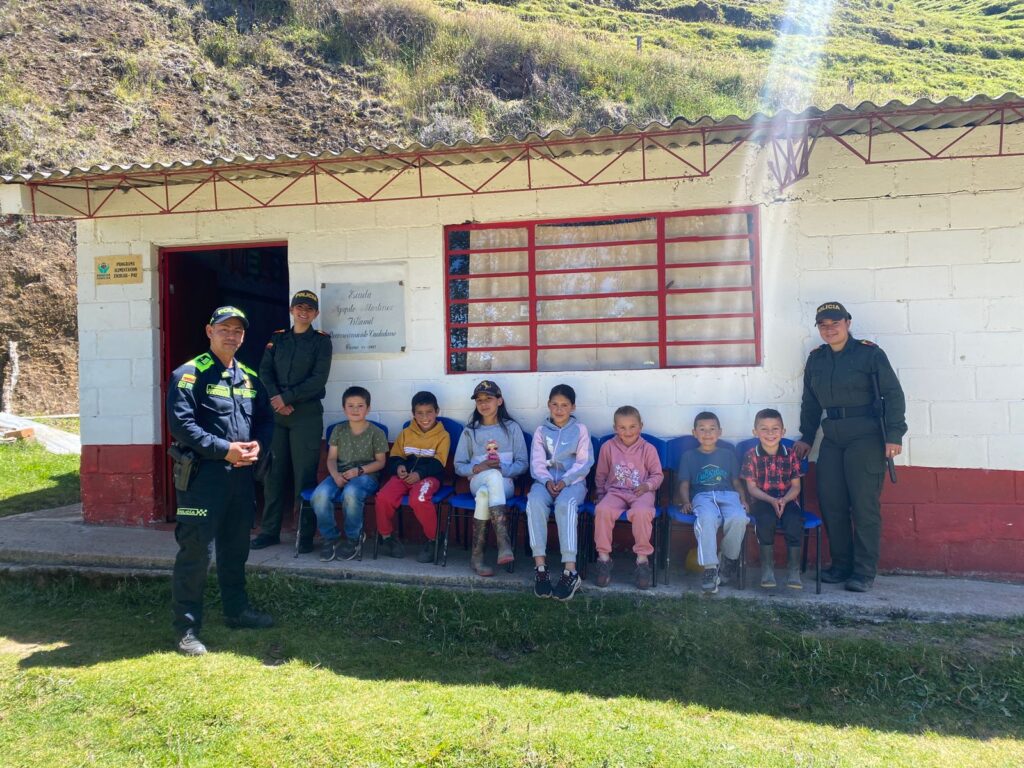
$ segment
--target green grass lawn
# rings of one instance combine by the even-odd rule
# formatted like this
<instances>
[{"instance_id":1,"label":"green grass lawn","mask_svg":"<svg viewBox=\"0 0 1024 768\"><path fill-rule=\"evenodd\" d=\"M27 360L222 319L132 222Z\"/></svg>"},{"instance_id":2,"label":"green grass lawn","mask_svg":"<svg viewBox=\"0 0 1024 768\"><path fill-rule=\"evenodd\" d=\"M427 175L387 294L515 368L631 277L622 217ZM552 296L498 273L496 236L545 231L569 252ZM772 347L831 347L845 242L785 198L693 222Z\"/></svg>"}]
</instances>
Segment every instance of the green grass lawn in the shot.
<instances>
[{"instance_id":1,"label":"green grass lawn","mask_svg":"<svg viewBox=\"0 0 1024 768\"><path fill-rule=\"evenodd\" d=\"M79 455L60 455L50 453L33 441L21 441L11 444L0 445L0 517L7 515L77 503L80 499L79 471L80 459Z\"/></svg>"},{"instance_id":2,"label":"green grass lawn","mask_svg":"<svg viewBox=\"0 0 1024 768\"><path fill-rule=\"evenodd\" d=\"M273 612L279 625L265 632L225 630L212 588L204 637L213 653L201 659L186 659L171 652L168 580L83 582L80 578L7 578L0 580L0 753L4 766L635 766L1019 766L1024 763L1024 621L915 624L904 621L869 623L732 601L603 599L582 594L568 606L522 594L482 594L354 584L319 584L276 576L250 579L254 601Z\"/></svg>"}]
</instances>

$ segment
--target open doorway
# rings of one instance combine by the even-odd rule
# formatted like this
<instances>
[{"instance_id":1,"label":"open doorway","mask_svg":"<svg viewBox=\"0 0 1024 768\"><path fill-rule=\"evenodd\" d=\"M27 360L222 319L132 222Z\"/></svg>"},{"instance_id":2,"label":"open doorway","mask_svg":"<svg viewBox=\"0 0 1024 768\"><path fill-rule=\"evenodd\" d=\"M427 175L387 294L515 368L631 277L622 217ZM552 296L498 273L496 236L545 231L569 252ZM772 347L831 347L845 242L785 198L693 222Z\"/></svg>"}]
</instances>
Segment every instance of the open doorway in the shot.
<instances>
[{"instance_id":1,"label":"open doorway","mask_svg":"<svg viewBox=\"0 0 1024 768\"><path fill-rule=\"evenodd\" d=\"M258 369L264 348L272 332L289 326L288 302L289 295L287 243L273 243L167 248L161 250L159 256L161 287L161 374L163 403L166 397L166 384L171 372L181 364L209 349L205 326L214 309L223 305L237 306L246 313L250 324L243 344L236 357L251 368ZM173 520L176 506L169 458L165 463L164 482L166 519ZM170 438L165 419L163 433L163 446L166 451Z\"/></svg>"}]
</instances>

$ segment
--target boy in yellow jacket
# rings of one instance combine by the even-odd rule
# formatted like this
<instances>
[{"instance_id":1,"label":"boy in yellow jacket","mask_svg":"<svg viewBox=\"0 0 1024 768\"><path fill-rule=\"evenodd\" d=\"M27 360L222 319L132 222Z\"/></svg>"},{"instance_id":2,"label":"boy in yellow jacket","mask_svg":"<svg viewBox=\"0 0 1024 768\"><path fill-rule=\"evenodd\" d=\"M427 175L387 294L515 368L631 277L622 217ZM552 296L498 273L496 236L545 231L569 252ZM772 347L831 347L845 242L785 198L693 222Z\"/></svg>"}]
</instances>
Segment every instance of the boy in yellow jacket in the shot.
<instances>
[{"instance_id":1,"label":"boy in yellow jacket","mask_svg":"<svg viewBox=\"0 0 1024 768\"><path fill-rule=\"evenodd\" d=\"M438 421L439 407L436 398L431 392L422 391L415 394L412 400L412 422L400 433L391 450L387 467L394 475L378 490L375 506L378 533L383 537L381 544L384 553L396 558L402 558L405 554L403 543L393 535L395 515L403 497L407 494L409 503L427 538L417 557L417 562L426 563L433 561L437 531L437 513L432 498L440 486L450 450L450 437L443 425Z\"/></svg>"}]
</instances>

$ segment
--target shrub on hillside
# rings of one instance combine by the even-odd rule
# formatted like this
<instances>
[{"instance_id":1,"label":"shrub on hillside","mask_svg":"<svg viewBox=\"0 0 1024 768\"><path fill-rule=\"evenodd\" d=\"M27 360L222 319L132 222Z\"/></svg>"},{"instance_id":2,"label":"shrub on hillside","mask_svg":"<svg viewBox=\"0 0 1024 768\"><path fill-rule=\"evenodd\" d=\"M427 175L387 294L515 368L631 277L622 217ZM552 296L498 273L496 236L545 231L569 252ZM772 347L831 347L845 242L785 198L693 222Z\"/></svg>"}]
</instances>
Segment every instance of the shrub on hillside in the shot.
<instances>
[{"instance_id":1,"label":"shrub on hillside","mask_svg":"<svg viewBox=\"0 0 1024 768\"><path fill-rule=\"evenodd\" d=\"M384 1L358 3L348 14L350 28L362 38L370 38L384 45L387 54L396 59L406 60L418 58L430 44L437 33L438 22L431 4L419 2L405 2L397 3Z\"/></svg>"},{"instance_id":2,"label":"shrub on hillside","mask_svg":"<svg viewBox=\"0 0 1024 768\"><path fill-rule=\"evenodd\" d=\"M752 50L767 50L772 48L775 44L775 36L765 33L742 33L737 36L737 41L740 46Z\"/></svg>"},{"instance_id":3,"label":"shrub on hillside","mask_svg":"<svg viewBox=\"0 0 1024 768\"><path fill-rule=\"evenodd\" d=\"M941 44L941 48L944 52L956 55L975 55L979 52L973 45L951 41L945 41Z\"/></svg>"},{"instance_id":4,"label":"shrub on hillside","mask_svg":"<svg viewBox=\"0 0 1024 768\"><path fill-rule=\"evenodd\" d=\"M721 5L721 9L726 21L732 25L742 27L749 27L753 25L754 15L746 9L741 7L728 5Z\"/></svg>"}]
</instances>

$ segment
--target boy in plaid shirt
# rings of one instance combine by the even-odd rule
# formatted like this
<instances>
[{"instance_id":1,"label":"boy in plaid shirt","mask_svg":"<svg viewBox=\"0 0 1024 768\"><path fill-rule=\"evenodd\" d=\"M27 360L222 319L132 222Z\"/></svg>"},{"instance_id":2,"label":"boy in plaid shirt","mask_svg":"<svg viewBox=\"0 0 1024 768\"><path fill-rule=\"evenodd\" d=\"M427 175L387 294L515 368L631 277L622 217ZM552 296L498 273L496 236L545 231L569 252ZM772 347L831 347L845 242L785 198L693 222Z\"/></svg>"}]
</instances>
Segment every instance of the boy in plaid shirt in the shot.
<instances>
[{"instance_id":1,"label":"boy in plaid shirt","mask_svg":"<svg viewBox=\"0 0 1024 768\"><path fill-rule=\"evenodd\" d=\"M759 444L750 449L745 456L740 475L746 482L759 545L762 568L761 587L773 589L776 585L774 573L774 540L777 524L781 524L787 547L787 587L802 589L800 569L801 555L802 513L797 501L801 488L801 462L794 452L781 443L785 430L781 414L775 409L763 409L756 414L753 433L759 440Z\"/></svg>"}]
</instances>

